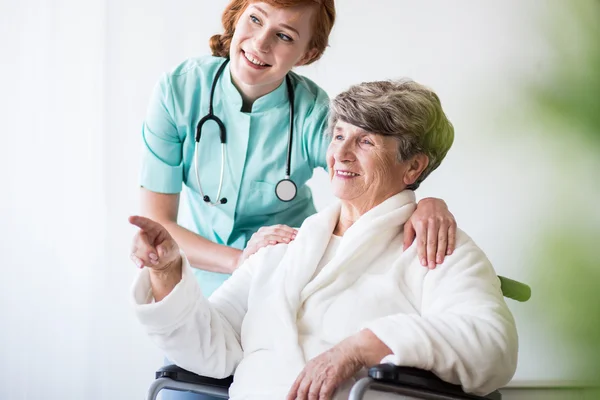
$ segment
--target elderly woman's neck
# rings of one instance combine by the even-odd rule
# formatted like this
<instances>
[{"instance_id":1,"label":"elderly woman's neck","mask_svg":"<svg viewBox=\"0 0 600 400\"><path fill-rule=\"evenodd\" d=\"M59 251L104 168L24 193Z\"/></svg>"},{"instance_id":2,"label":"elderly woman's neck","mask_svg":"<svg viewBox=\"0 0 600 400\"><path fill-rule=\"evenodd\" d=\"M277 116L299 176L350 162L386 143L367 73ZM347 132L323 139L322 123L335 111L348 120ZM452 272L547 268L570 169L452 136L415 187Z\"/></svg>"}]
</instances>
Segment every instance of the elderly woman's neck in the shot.
<instances>
[{"instance_id":1,"label":"elderly woman's neck","mask_svg":"<svg viewBox=\"0 0 600 400\"><path fill-rule=\"evenodd\" d=\"M360 217L378 204L368 204L354 205L342 202L342 205L338 222L334 230L333 234L339 236L343 236L344 234Z\"/></svg>"}]
</instances>

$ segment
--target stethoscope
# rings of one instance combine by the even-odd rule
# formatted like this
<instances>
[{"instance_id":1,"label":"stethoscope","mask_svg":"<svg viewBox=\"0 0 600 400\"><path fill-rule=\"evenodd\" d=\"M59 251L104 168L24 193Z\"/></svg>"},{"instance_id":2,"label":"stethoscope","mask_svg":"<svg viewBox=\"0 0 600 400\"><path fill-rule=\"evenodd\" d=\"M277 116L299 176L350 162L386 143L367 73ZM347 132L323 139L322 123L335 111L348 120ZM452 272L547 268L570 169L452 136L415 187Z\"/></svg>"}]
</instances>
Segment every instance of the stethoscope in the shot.
<instances>
[{"instance_id":1,"label":"stethoscope","mask_svg":"<svg viewBox=\"0 0 600 400\"><path fill-rule=\"evenodd\" d=\"M226 128L222 121L214 114L213 105L213 100L216 84L230 59L226 59L219 68L216 74L212 84L208 114L201 119L197 125L195 141L194 165L197 184L204 201L212 205L226 204L227 200L225 197L221 198L221 193L223 181L225 165ZM200 182L198 168L198 148L201 135L202 126L209 120L216 122L219 127L220 132L221 152L221 165L220 180L217 195L218 202L212 202L209 196L204 194ZM287 161L285 173L285 178L279 181L275 188L275 193L278 199L284 202L288 202L296 198L297 190L296 184L290 178L291 152L293 136L294 116L294 91L291 80L286 74L286 82L290 113L290 125L288 138Z\"/></svg>"}]
</instances>

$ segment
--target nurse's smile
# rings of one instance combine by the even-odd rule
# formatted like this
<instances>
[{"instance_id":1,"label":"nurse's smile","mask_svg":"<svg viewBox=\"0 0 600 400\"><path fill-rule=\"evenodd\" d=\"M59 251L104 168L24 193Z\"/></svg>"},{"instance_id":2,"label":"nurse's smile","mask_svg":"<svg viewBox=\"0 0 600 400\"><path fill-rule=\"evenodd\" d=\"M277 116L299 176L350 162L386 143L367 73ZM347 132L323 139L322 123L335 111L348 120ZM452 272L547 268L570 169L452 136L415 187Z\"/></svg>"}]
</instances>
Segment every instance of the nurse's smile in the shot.
<instances>
[{"instance_id":1,"label":"nurse's smile","mask_svg":"<svg viewBox=\"0 0 600 400\"><path fill-rule=\"evenodd\" d=\"M272 66L264 62L257 56L252 53L241 50L241 55L242 54L243 58L246 62L247 63L245 64L254 69L260 69L258 70L270 68Z\"/></svg>"}]
</instances>

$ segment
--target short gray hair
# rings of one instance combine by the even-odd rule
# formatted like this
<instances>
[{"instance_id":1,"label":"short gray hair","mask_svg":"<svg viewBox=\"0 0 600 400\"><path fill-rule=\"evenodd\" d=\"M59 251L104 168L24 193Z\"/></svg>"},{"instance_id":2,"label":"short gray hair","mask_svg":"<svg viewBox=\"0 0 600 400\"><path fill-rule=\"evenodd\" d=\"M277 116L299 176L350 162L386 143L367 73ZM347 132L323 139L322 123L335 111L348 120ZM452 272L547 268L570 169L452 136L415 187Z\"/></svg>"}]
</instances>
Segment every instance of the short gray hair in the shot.
<instances>
[{"instance_id":1,"label":"short gray hair","mask_svg":"<svg viewBox=\"0 0 600 400\"><path fill-rule=\"evenodd\" d=\"M339 119L371 133L395 137L398 141L398 161L404 161L419 153L427 155L429 159L429 164L416 181L406 189L415 190L426 177L439 166L453 143L454 137L454 128L443 111L439 98L432 90L411 80L405 79L362 83L351 87L334 98L331 102L328 126L331 133Z\"/></svg>"}]
</instances>

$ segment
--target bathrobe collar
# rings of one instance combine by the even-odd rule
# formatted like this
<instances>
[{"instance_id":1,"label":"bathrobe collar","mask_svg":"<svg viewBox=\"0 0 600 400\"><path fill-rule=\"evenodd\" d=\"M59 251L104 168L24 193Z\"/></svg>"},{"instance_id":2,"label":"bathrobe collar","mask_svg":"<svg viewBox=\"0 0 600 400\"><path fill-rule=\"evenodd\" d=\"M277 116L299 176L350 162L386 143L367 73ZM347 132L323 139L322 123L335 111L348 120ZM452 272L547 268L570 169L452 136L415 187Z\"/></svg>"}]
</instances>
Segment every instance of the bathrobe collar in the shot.
<instances>
[{"instance_id":1,"label":"bathrobe collar","mask_svg":"<svg viewBox=\"0 0 600 400\"><path fill-rule=\"evenodd\" d=\"M278 321L284 321L290 330L287 340L282 340L281 345L287 347L287 352L295 348L294 354L290 354L290 362L295 358L299 365L304 365L306 361L298 344L297 327L297 314L302 304L311 296L319 292L340 291L354 283L374 260L387 249L391 241L396 237L416 208L414 191L406 190L389 198L360 217L345 233L335 256L319 273L315 278L311 280L326 249L340 215L341 205L339 201L305 220L296 238L289 246L278 268L277 274L282 281L279 286L280 290L275 296Z\"/></svg>"}]
</instances>

